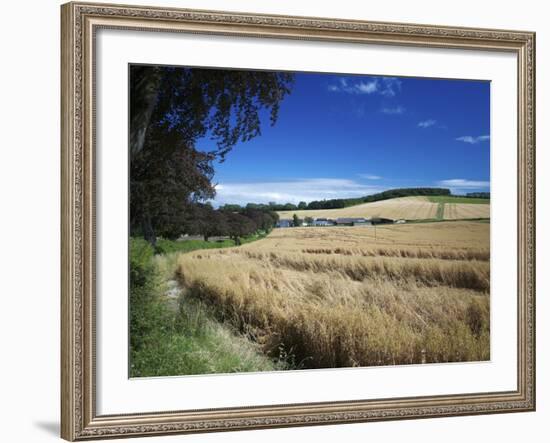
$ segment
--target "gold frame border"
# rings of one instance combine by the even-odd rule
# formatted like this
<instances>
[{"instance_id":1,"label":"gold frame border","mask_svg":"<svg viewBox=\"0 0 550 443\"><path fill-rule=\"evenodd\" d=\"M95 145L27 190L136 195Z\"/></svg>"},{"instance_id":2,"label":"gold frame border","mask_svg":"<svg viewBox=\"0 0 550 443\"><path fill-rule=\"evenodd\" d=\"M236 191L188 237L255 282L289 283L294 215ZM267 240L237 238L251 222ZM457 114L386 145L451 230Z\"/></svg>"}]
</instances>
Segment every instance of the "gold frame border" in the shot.
<instances>
[{"instance_id":1,"label":"gold frame border","mask_svg":"<svg viewBox=\"0 0 550 443\"><path fill-rule=\"evenodd\" d=\"M482 414L535 410L535 33L529 32L302 17L71 2L61 7L61 252L61 436L69 441L103 438L220 431ZM97 28L109 28L163 32L179 32L325 41L388 44L514 52L518 59L518 382L516 391L470 394L248 407L98 416L95 411L95 308L95 214L94 123L95 117L94 36Z\"/></svg>"}]
</instances>

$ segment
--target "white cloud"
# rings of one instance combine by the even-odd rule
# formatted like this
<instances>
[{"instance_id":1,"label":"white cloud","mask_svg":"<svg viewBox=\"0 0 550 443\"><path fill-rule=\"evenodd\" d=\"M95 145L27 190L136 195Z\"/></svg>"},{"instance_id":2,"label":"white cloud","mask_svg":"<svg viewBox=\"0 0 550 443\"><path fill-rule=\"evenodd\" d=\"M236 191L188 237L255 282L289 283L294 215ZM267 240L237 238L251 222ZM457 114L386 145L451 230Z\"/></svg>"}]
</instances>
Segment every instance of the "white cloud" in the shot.
<instances>
[{"instance_id":1,"label":"white cloud","mask_svg":"<svg viewBox=\"0 0 550 443\"><path fill-rule=\"evenodd\" d=\"M366 82L360 82L355 85L355 88L361 93L370 94L376 92L378 89L378 83L375 81L364 83Z\"/></svg>"},{"instance_id":2,"label":"white cloud","mask_svg":"<svg viewBox=\"0 0 550 443\"><path fill-rule=\"evenodd\" d=\"M383 86L380 91L380 94L386 96L390 97L394 97L397 93L401 91L401 87L402 83L401 80L395 77L382 77L381 79Z\"/></svg>"},{"instance_id":3,"label":"white cloud","mask_svg":"<svg viewBox=\"0 0 550 443\"><path fill-rule=\"evenodd\" d=\"M427 119L429 120L422 121L418 123L418 127L425 128L431 127L432 126L436 124L436 120L432 119Z\"/></svg>"},{"instance_id":4,"label":"white cloud","mask_svg":"<svg viewBox=\"0 0 550 443\"><path fill-rule=\"evenodd\" d=\"M316 178L312 179L297 179L285 181L273 181L242 183L221 183L216 186L216 197L213 201L217 204L233 203L242 205L250 202L257 203L267 203L271 201L278 203L292 203L296 204L302 201L309 202L313 200L359 197L382 191L382 187L364 185L353 180L347 179Z\"/></svg>"},{"instance_id":5,"label":"white cloud","mask_svg":"<svg viewBox=\"0 0 550 443\"><path fill-rule=\"evenodd\" d=\"M338 83L328 85L328 91L333 92L341 92L351 94L372 94L376 93L388 97L394 97L401 89L402 82L398 78L392 77L377 77L367 80L361 80L353 78L349 79L341 77Z\"/></svg>"},{"instance_id":6,"label":"white cloud","mask_svg":"<svg viewBox=\"0 0 550 443\"><path fill-rule=\"evenodd\" d=\"M360 80L359 81L355 80L348 81L347 79L343 77L339 79L339 84L330 84L327 89L331 92L342 92L350 94L371 94L377 91L379 86L379 83L377 79L373 79L368 81Z\"/></svg>"},{"instance_id":7,"label":"white cloud","mask_svg":"<svg viewBox=\"0 0 550 443\"><path fill-rule=\"evenodd\" d=\"M455 140L460 141L471 144L476 144L484 141L488 141L491 137L488 135L482 135L480 136L462 136L455 139Z\"/></svg>"},{"instance_id":8,"label":"white cloud","mask_svg":"<svg viewBox=\"0 0 550 443\"><path fill-rule=\"evenodd\" d=\"M377 175L369 174L358 174L360 177L365 179L372 180L378 180L382 179L382 177Z\"/></svg>"},{"instance_id":9,"label":"white cloud","mask_svg":"<svg viewBox=\"0 0 550 443\"><path fill-rule=\"evenodd\" d=\"M402 114L405 112L405 108L403 106L399 105L398 106L392 107L383 107L381 110L382 113L392 115Z\"/></svg>"},{"instance_id":10,"label":"white cloud","mask_svg":"<svg viewBox=\"0 0 550 443\"><path fill-rule=\"evenodd\" d=\"M478 181L463 179L448 179L436 182L438 186L443 187L450 188L452 193L459 193L467 191L482 189L490 189L490 181Z\"/></svg>"}]
</instances>

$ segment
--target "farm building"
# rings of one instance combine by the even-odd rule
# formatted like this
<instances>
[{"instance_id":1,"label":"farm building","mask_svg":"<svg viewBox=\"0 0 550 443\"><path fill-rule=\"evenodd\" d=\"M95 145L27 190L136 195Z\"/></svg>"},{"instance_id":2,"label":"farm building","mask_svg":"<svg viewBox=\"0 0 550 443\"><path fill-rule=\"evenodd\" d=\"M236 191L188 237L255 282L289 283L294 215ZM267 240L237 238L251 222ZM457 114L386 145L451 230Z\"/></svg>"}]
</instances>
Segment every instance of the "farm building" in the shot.
<instances>
[{"instance_id":1,"label":"farm building","mask_svg":"<svg viewBox=\"0 0 550 443\"><path fill-rule=\"evenodd\" d=\"M376 217L371 219L371 223L374 225L383 224L392 224L396 222L393 219L380 217Z\"/></svg>"},{"instance_id":2,"label":"farm building","mask_svg":"<svg viewBox=\"0 0 550 443\"><path fill-rule=\"evenodd\" d=\"M326 218L316 218L313 222L313 226L331 226L335 224L334 221Z\"/></svg>"},{"instance_id":3,"label":"farm building","mask_svg":"<svg viewBox=\"0 0 550 443\"><path fill-rule=\"evenodd\" d=\"M288 228L293 226L293 221L289 219L280 219L277 223L276 227L279 228Z\"/></svg>"},{"instance_id":4,"label":"farm building","mask_svg":"<svg viewBox=\"0 0 550 443\"><path fill-rule=\"evenodd\" d=\"M355 221L353 222L353 226L372 226L371 220L358 220L360 221Z\"/></svg>"},{"instance_id":5,"label":"farm building","mask_svg":"<svg viewBox=\"0 0 550 443\"><path fill-rule=\"evenodd\" d=\"M370 225L371 221L365 218L359 218L346 217L342 218L337 218L336 220L336 224L340 226L351 226Z\"/></svg>"}]
</instances>

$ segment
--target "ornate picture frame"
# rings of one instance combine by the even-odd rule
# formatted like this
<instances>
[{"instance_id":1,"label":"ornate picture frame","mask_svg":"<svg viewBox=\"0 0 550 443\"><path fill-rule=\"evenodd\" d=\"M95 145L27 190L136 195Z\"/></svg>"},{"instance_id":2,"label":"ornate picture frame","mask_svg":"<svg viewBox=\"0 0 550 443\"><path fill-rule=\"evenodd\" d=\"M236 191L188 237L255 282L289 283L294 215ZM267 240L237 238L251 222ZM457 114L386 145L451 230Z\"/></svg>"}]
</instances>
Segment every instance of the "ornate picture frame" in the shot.
<instances>
[{"instance_id":1,"label":"ornate picture frame","mask_svg":"<svg viewBox=\"0 0 550 443\"><path fill-rule=\"evenodd\" d=\"M441 26L370 22L334 19L279 16L71 2L61 7L62 29L62 94L61 137L62 143L61 212L62 264L61 325L61 436L70 441L91 439L329 424L529 411L535 411L535 34L531 32L462 28ZM309 403L137 413L130 411L116 415L98 415L96 411L96 243L95 90L96 86L95 59L95 36L99 29L163 32L316 41L338 43L377 44L429 48L468 49L514 53L517 57L518 168L517 173L518 210L517 325L517 389L509 391Z\"/></svg>"}]
</instances>

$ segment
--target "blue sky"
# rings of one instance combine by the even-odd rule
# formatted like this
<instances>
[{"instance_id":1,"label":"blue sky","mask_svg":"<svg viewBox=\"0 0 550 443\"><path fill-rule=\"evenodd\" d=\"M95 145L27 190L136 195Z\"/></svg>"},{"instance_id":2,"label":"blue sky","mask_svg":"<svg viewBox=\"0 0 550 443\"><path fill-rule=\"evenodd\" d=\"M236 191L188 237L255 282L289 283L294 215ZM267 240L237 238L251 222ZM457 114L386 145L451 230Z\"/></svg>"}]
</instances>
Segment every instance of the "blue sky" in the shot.
<instances>
[{"instance_id":1,"label":"blue sky","mask_svg":"<svg viewBox=\"0 0 550 443\"><path fill-rule=\"evenodd\" d=\"M280 203L363 196L388 189L402 187L439 186L449 188L456 194L489 190L490 170L490 82L474 81L297 73L291 94L282 103L277 123L272 128L266 115L262 120L262 134L251 141L237 144L228 155L226 161L215 165L216 204L253 202L260 203L275 202ZM212 149L212 141L205 137L197 142L198 149Z\"/></svg>"}]
</instances>

